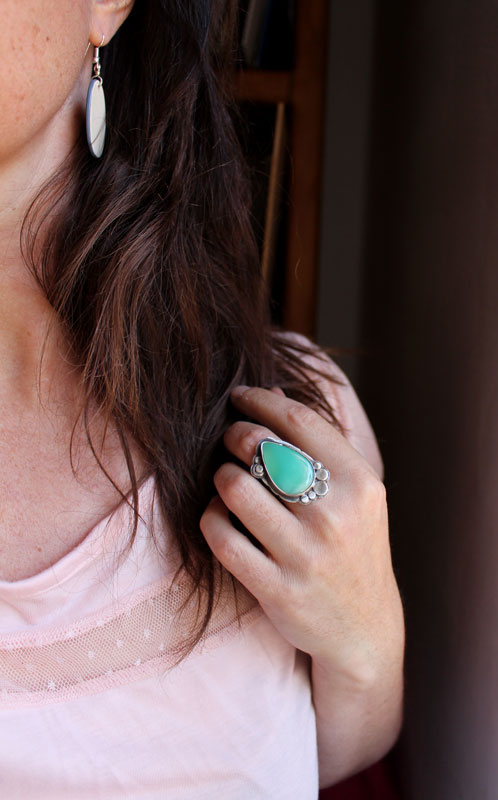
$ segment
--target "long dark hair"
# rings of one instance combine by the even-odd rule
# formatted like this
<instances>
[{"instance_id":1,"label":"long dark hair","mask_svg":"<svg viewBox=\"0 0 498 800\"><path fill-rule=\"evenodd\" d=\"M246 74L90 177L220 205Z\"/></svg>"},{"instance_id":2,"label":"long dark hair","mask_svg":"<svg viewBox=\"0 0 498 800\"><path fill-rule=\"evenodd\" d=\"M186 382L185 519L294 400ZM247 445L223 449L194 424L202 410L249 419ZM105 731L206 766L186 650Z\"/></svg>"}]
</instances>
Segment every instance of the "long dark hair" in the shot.
<instances>
[{"instance_id":1,"label":"long dark hair","mask_svg":"<svg viewBox=\"0 0 498 800\"><path fill-rule=\"evenodd\" d=\"M161 508L176 539L183 569L192 578L192 592L206 592L205 612L187 646L189 650L206 629L213 606L217 574L221 572L199 528L199 520L214 490L211 478L222 457L221 436L231 420L229 389L239 383L269 387L277 383L291 396L319 406L335 421L332 410L300 361L308 347L287 342L270 325L266 292L261 278L258 250L252 229L250 183L232 120L237 111L231 96L237 14L236 0L137 0L131 14L108 47L101 51L108 115L108 137L103 158L92 159L82 136L67 166L35 202L27 218L24 231L31 262L43 290L62 321L84 378L87 406L93 400L117 426L128 465L135 520L130 545L137 529L139 476L135 474L129 442L137 443L155 480ZM41 218L40 209L47 209L47 192L50 197L50 220ZM43 228L43 246L37 250L37 233Z\"/></svg>"}]
</instances>

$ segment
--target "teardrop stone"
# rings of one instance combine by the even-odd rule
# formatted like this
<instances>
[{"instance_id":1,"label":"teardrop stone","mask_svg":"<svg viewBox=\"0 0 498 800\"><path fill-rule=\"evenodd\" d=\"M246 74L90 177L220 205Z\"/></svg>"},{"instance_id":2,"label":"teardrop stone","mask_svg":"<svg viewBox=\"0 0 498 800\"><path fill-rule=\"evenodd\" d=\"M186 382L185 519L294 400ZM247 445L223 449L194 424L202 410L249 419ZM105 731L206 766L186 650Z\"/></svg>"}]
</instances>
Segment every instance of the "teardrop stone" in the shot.
<instances>
[{"instance_id":1,"label":"teardrop stone","mask_svg":"<svg viewBox=\"0 0 498 800\"><path fill-rule=\"evenodd\" d=\"M266 471L273 482L280 491L287 495L300 495L310 488L314 479L314 468L308 459L296 451L283 444L268 441L261 444L261 452Z\"/></svg>"}]
</instances>

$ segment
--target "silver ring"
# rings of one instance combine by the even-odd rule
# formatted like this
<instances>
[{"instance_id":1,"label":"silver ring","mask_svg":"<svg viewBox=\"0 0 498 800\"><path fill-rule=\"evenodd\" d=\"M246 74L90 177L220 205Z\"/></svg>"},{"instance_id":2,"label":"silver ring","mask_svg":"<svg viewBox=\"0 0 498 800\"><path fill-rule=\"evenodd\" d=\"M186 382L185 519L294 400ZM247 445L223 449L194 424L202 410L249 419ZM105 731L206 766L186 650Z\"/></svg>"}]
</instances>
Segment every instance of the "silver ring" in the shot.
<instances>
[{"instance_id":1,"label":"silver ring","mask_svg":"<svg viewBox=\"0 0 498 800\"><path fill-rule=\"evenodd\" d=\"M329 490L328 481L331 475L321 462L315 460L311 456L290 443L268 437L260 441L257 446L250 470L251 475L261 481L278 497L287 502L299 502L305 505L326 495Z\"/></svg>"}]
</instances>

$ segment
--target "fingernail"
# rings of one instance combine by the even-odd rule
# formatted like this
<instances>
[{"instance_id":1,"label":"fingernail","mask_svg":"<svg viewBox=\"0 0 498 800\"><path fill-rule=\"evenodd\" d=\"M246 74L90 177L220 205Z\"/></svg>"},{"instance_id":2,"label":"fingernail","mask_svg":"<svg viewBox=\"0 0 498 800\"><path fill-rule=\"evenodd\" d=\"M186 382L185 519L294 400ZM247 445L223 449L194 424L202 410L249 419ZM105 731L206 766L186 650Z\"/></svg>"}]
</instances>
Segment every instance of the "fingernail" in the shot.
<instances>
[{"instance_id":1,"label":"fingernail","mask_svg":"<svg viewBox=\"0 0 498 800\"><path fill-rule=\"evenodd\" d=\"M234 388L231 392L231 396L236 398L241 396L249 387L245 385L241 385L234 387Z\"/></svg>"}]
</instances>

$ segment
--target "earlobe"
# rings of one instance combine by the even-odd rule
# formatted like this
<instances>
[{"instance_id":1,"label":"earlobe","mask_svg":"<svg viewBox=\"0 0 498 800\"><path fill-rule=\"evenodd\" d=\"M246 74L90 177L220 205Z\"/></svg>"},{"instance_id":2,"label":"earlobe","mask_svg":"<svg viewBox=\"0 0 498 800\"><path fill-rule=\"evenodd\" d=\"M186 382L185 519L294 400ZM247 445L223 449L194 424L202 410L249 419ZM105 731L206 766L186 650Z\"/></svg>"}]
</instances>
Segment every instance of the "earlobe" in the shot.
<instances>
[{"instance_id":1,"label":"earlobe","mask_svg":"<svg viewBox=\"0 0 498 800\"><path fill-rule=\"evenodd\" d=\"M134 0L93 0L92 5L92 17L90 35L89 40L93 45L98 47L104 35L105 41L107 45L121 25L126 19L131 11L134 4Z\"/></svg>"},{"instance_id":2,"label":"earlobe","mask_svg":"<svg viewBox=\"0 0 498 800\"><path fill-rule=\"evenodd\" d=\"M129 7L133 6L134 0L94 0L94 3L99 6L104 6L118 12Z\"/></svg>"}]
</instances>

